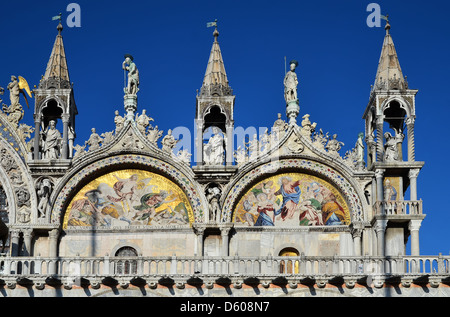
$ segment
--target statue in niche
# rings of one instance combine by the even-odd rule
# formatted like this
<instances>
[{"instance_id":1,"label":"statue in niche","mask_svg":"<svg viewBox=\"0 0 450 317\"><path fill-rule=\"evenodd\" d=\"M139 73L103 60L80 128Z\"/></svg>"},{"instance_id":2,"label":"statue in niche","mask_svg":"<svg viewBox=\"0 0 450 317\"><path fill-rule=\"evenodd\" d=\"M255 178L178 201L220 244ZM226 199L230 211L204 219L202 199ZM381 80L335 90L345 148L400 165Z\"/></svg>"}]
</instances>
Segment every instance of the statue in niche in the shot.
<instances>
[{"instance_id":1,"label":"statue in niche","mask_svg":"<svg viewBox=\"0 0 450 317\"><path fill-rule=\"evenodd\" d=\"M206 197L209 204L209 221L212 222L219 222L220 220L220 206L219 202L221 194L220 188L216 187L210 187L212 188L208 188L207 193L207 197Z\"/></svg>"},{"instance_id":2,"label":"statue in niche","mask_svg":"<svg viewBox=\"0 0 450 317\"><path fill-rule=\"evenodd\" d=\"M339 153L338 153L343 145L344 145L344 143L337 140L337 134L334 134L332 138L332 139L329 140L327 145L326 146L327 151L331 154L334 155L339 155Z\"/></svg>"},{"instance_id":3,"label":"statue in niche","mask_svg":"<svg viewBox=\"0 0 450 317\"><path fill-rule=\"evenodd\" d=\"M114 121L116 126L115 133L116 135L122 130L124 126L125 118L119 115L119 111L117 109L115 112L115 117Z\"/></svg>"},{"instance_id":4,"label":"statue in niche","mask_svg":"<svg viewBox=\"0 0 450 317\"><path fill-rule=\"evenodd\" d=\"M39 201L38 206L38 218L42 219L47 217L46 216L48 215L51 210L50 200L50 196L52 192L52 187L53 187L51 182L49 178L45 178L38 183L37 192L38 197Z\"/></svg>"},{"instance_id":5,"label":"statue in niche","mask_svg":"<svg viewBox=\"0 0 450 317\"><path fill-rule=\"evenodd\" d=\"M146 115L146 110L143 110L141 115L139 116L135 115L137 116L136 120L137 126L139 131L145 135L146 133L147 128L150 124L150 121L154 121L155 120L151 118Z\"/></svg>"},{"instance_id":6,"label":"statue in niche","mask_svg":"<svg viewBox=\"0 0 450 317\"><path fill-rule=\"evenodd\" d=\"M399 149L398 144L402 144L404 138L403 134L399 133L394 137L390 132L385 132L384 136L386 140L384 147L384 156L383 158L385 162L394 161L398 161L400 160Z\"/></svg>"},{"instance_id":7,"label":"statue in niche","mask_svg":"<svg viewBox=\"0 0 450 317\"><path fill-rule=\"evenodd\" d=\"M287 103L291 102L292 101L297 101L297 93L298 79L295 70L298 65L298 63L295 59L290 62L290 70L286 75L284 79L285 95L285 99Z\"/></svg>"},{"instance_id":8,"label":"statue in niche","mask_svg":"<svg viewBox=\"0 0 450 317\"><path fill-rule=\"evenodd\" d=\"M204 161L206 165L222 165L224 161L224 138L220 133L220 129L214 126L213 131L213 136L209 140L204 149Z\"/></svg>"},{"instance_id":9,"label":"statue in niche","mask_svg":"<svg viewBox=\"0 0 450 317\"><path fill-rule=\"evenodd\" d=\"M162 143L162 149L164 152L171 153L173 149L180 140L177 140L173 137L171 128L170 130L169 128L168 133L163 139L161 143Z\"/></svg>"},{"instance_id":10,"label":"statue in niche","mask_svg":"<svg viewBox=\"0 0 450 317\"><path fill-rule=\"evenodd\" d=\"M153 127L150 127L149 132L147 136L147 138L150 142L156 146L158 141L162 136L164 132L163 131L158 129L158 126Z\"/></svg>"},{"instance_id":11,"label":"statue in niche","mask_svg":"<svg viewBox=\"0 0 450 317\"><path fill-rule=\"evenodd\" d=\"M41 135L43 142L43 159L58 159L60 156L62 137L60 132L56 128L56 120L51 120L46 130Z\"/></svg>"},{"instance_id":12,"label":"statue in niche","mask_svg":"<svg viewBox=\"0 0 450 317\"><path fill-rule=\"evenodd\" d=\"M136 95L139 90L139 82L140 84L139 76L139 72L135 63L134 64L134 59L132 55L126 54L125 56L125 60L123 63L122 68L126 71L128 71L128 83L126 88L124 89L126 94L132 95Z\"/></svg>"},{"instance_id":13,"label":"statue in niche","mask_svg":"<svg viewBox=\"0 0 450 317\"><path fill-rule=\"evenodd\" d=\"M96 129L92 127L91 132L92 132L90 137L88 141L85 142L85 144L89 146L89 151L93 151L98 149L103 140L102 139L96 132Z\"/></svg>"}]
</instances>

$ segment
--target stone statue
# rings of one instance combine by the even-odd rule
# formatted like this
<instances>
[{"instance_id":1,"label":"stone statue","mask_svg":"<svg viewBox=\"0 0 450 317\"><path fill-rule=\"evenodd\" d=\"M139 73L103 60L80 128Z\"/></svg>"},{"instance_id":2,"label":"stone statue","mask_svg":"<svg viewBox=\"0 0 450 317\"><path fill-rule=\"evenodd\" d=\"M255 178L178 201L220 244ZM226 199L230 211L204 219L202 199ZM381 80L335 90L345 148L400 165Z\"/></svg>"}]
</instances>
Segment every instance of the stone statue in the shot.
<instances>
[{"instance_id":1,"label":"stone statue","mask_svg":"<svg viewBox=\"0 0 450 317\"><path fill-rule=\"evenodd\" d=\"M173 137L171 128L170 130L169 128L168 133L163 139L161 143L162 143L162 149L164 152L171 153L173 149L180 140L177 140Z\"/></svg>"},{"instance_id":2,"label":"stone statue","mask_svg":"<svg viewBox=\"0 0 450 317\"><path fill-rule=\"evenodd\" d=\"M115 132L116 136L122 130L124 126L125 118L119 115L119 111L117 109L115 112L115 117L114 121L116 126Z\"/></svg>"},{"instance_id":3,"label":"stone statue","mask_svg":"<svg viewBox=\"0 0 450 317\"><path fill-rule=\"evenodd\" d=\"M190 165L191 159L192 154L188 152L188 151L184 149L185 150L180 150L177 155L173 154L173 155L175 159L180 161L185 164Z\"/></svg>"},{"instance_id":4,"label":"stone statue","mask_svg":"<svg viewBox=\"0 0 450 317\"><path fill-rule=\"evenodd\" d=\"M249 160L253 160L257 158L259 155L259 141L257 137L257 134L254 134L253 139L251 140L247 143L245 144L248 144L249 154Z\"/></svg>"},{"instance_id":5,"label":"stone statue","mask_svg":"<svg viewBox=\"0 0 450 317\"><path fill-rule=\"evenodd\" d=\"M208 188L207 198L209 205L209 221L212 222L219 222L220 220L220 206L219 202L221 194L220 188L216 187L211 187L213 188Z\"/></svg>"},{"instance_id":6,"label":"stone statue","mask_svg":"<svg viewBox=\"0 0 450 317\"><path fill-rule=\"evenodd\" d=\"M313 136L313 144L317 149L324 150L325 148L325 144L328 142L329 138L329 133L324 134L321 128L319 131L320 132L315 132Z\"/></svg>"},{"instance_id":7,"label":"stone statue","mask_svg":"<svg viewBox=\"0 0 450 317\"><path fill-rule=\"evenodd\" d=\"M139 76L139 72L134 61L134 57L126 53L125 57L125 61L123 63L122 68L126 71L128 71L128 81L127 88L125 88L125 93L128 94L132 95L136 95L139 90L139 83L140 85Z\"/></svg>"},{"instance_id":8,"label":"stone statue","mask_svg":"<svg viewBox=\"0 0 450 317\"><path fill-rule=\"evenodd\" d=\"M136 120L137 126L139 131L145 135L146 133L147 127L149 126L150 122L155 120L151 118L146 115L146 110L143 110L141 115L136 118Z\"/></svg>"},{"instance_id":9,"label":"stone statue","mask_svg":"<svg viewBox=\"0 0 450 317\"><path fill-rule=\"evenodd\" d=\"M206 165L222 165L224 161L224 139L220 132L219 128L213 127L213 136L209 140L204 149L204 161Z\"/></svg>"},{"instance_id":10,"label":"stone statue","mask_svg":"<svg viewBox=\"0 0 450 317\"><path fill-rule=\"evenodd\" d=\"M268 129L266 129L264 133L261 135L259 144L260 148L260 153L265 153L269 151L270 150L271 142L271 137L268 132Z\"/></svg>"},{"instance_id":11,"label":"stone statue","mask_svg":"<svg viewBox=\"0 0 450 317\"><path fill-rule=\"evenodd\" d=\"M43 153L44 159L57 159L60 157L61 145L62 139L61 134L56 128L56 120L51 120L47 129L43 133L42 138L43 136Z\"/></svg>"},{"instance_id":12,"label":"stone statue","mask_svg":"<svg viewBox=\"0 0 450 317\"><path fill-rule=\"evenodd\" d=\"M74 129L71 125L69 125L68 130L68 142L69 154L69 158L71 158L73 157L74 145L75 136L76 136Z\"/></svg>"},{"instance_id":13,"label":"stone statue","mask_svg":"<svg viewBox=\"0 0 450 317\"><path fill-rule=\"evenodd\" d=\"M23 118L24 114L23 108L20 104L20 94L21 90L18 82L16 76L11 76L11 81L6 88L10 91L10 106L3 104L2 109L8 116L8 121L17 127L20 120Z\"/></svg>"},{"instance_id":14,"label":"stone statue","mask_svg":"<svg viewBox=\"0 0 450 317\"><path fill-rule=\"evenodd\" d=\"M356 157L356 161L357 167L361 168L365 165L364 158L364 148L365 148L363 140L364 135L363 133L359 133L357 141L355 145Z\"/></svg>"},{"instance_id":15,"label":"stone statue","mask_svg":"<svg viewBox=\"0 0 450 317\"><path fill-rule=\"evenodd\" d=\"M384 147L384 155L383 160L387 162L388 161L399 161L400 159L398 144L403 142L403 134L400 133L394 137L395 136L392 136L390 132L385 132L384 136L386 140Z\"/></svg>"},{"instance_id":16,"label":"stone statue","mask_svg":"<svg viewBox=\"0 0 450 317\"><path fill-rule=\"evenodd\" d=\"M239 146L234 155L236 162L238 166L245 164L248 160L248 157L245 149L240 146Z\"/></svg>"},{"instance_id":17,"label":"stone statue","mask_svg":"<svg viewBox=\"0 0 450 317\"><path fill-rule=\"evenodd\" d=\"M311 134L314 132L317 125L317 123L311 123L310 118L309 120L310 115L309 114L305 114L302 118L303 118L301 125L302 125L301 134L305 136L311 137Z\"/></svg>"},{"instance_id":18,"label":"stone statue","mask_svg":"<svg viewBox=\"0 0 450 317\"><path fill-rule=\"evenodd\" d=\"M73 156L73 159L75 159L79 157L85 153L86 145L82 146L81 145L77 145L73 147L75 152Z\"/></svg>"},{"instance_id":19,"label":"stone statue","mask_svg":"<svg viewBox=\"0 0 450 317\"><path fill-rule=\"evenodd\" d=\"M114 140L114 132L112 131L110 132L106 132L101 134L101 136L103 139L103 146L110 143Z\"/></svg>"},{"instance_id":20,"label":"stone statue","mask_svg":"<svg viewBox=\"0 0 450 317\"><path fill-rule=\"evenodd\" d=\"M37 190L37 194L39 198L38 211L38 218L44 218L48 215L51 210L50 200L50 196L52 192L52 187L53 187L51 182L49 178L45 178L40 182L39 182Z\"/></svg>"},{"instance_id":21,"label":"stone statue","mask_svg":"<svg viewBox=\"0 0 450 317\"><path fill-rule=\"evenodd\" d=\"M85 142L85 144L89 146L89 151L93 151L98 149L103 140L102 139L96 132L96 129L92 127L91 132L92 132L90 137L88 141Z\"/></svg>"},{"instance_id":22,"label":"stone statue","mask_svg":"<svg viewBox=\"0 0 450 317\"><path fill-rule=\"evenodd\" d=\"M297 101L297 93L298 79L295 70L298 65L298 63L295 59L290 62L290 70L286 75L284 79L285 95L285 99L287 103L291 102L292 101Z\"/></svg>"},{"instance_id":23,"label":"stone statue","mask_svg":"<svg viewBox=\"0 0 450 317\"><path fill-rule=\"evenodd\" d=\"M337 134L334 134L332 138L332 139L329 140L327 145L326 146L327 151L331 154L334 155L339 155L339 153L338 153L343 145L344 145L344 143L337 140Z\"/></svg>"},{"instance_id":24,"label":"stone statue","mask_svg":"<svg viewBox=\"0 0 450 317\"><path fill-rule=\"evenodd\" d=\"M149 132L147 136L147 138L150 142L156 146L158 141L162 136L164 132L161 129L161 132L158 128L158 126L153 127L155 128L150 127Z\"/></svg>"},{"instance_id":25,"label":"stone statue","mask_svg":"<svg viewBox=\"0 0 450 317\"><path fill-rule=\"evenodd\" d=\"M273 135L273 139L276 141L282 139L288 126L288 124L280 117L282 116L281 113L278 113L278 118L274 123L272 130Z\"/></svg>"}]
</instances>

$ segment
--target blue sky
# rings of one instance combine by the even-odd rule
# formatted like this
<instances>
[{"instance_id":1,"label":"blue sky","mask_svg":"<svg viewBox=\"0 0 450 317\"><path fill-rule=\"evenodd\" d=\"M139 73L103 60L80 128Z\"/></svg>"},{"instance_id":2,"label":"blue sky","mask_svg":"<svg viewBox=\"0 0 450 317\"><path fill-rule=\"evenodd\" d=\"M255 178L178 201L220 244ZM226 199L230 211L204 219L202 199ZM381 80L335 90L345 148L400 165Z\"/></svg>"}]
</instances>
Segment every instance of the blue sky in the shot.
<instances>
[{"instance_id":1,"label":"blue sky","mask_svg":"<svg viewBox=\"0 0 450 317\"><path fill-rule=\"evenodd\" d=\"M114 130L114 110L123 112L123 54L133 54L140 73L139 113L145 108L161 130L183 126L193 130L196 92L201 86L213 39L213 29L206 28L206 23L218 19L220 36L219 40L230 84L236 96L235 127L271 127L279 112L284 113L285 105L283 96L284 58L298 60L300 116L309 112L313 121L326 132L338 134L338 139L345 143L341 155L354 146L358 133L364 130L363 114L368 102L370 87L374 80L385 32L383 28L369 28L366 23L368 3L375 2L380 5L383 14L389 14L392 34L403 72L408 78L410 88L419 90L416 100L416 160L426 162L418 178L418 196L423 199L426 216L420 231L421 255L450 254L450 240L447 225L450 221L450 213L441 202L447 194L446 182L450 175L446 165L449 152L447 139L450 102L448 91L450 67L450 27L448 21L450 5L447 1L364 1L360 0L286 1L193 1L75 1L81 6L81 28L69 28L65 22L67 5L73 1L26 1L4 2L0 5L0 61L0 86L6 88L11 75L24 76L31 86L37 85L45 70L57 32L53 16L63 13L65 47L79 113L76 119L77 144L82 144L89 138L91 127L102 133ZM22 122L33 125L33 110L31 106Z\"/></svg>"}]
</instances>

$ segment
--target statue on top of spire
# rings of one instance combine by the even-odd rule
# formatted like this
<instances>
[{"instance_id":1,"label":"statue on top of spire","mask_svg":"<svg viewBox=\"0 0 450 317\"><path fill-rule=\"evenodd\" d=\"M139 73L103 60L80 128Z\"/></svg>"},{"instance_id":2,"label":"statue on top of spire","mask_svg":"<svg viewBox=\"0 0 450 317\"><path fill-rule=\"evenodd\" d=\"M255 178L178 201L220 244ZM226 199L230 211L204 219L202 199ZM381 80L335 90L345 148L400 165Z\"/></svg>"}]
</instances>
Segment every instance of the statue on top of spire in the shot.
<instances>
[{"instance_id":1,"label":"statue on top of spire","mask_svg":"<svg viewBox=\"0 0 450 317\"><path fill-rule=\"evenodd\" d=\"M298 63L295 59L290 62L290 71L286 73L286 75L284 79L285 95L285 99L287 103L291 102L292 101L297 101L298 98L297 93L298 79L295 70L298 65Z\"/></svg>"},{"instance_id":2,"label":"statue on top of spire","mask_svg":"<svg viewBox=\"0 0 450 317\"><path fill-rule=\"evenodd\" d=\"M289 124L292 125L296 124L296 119L298 115L300 110L297 91L298 81L297 74L296 76L295 70L299 63L295 60L290 61L290 71L286 73L284 80L284 88L285 86L284 92L286 103L286 113L289 120Z\"/></svg>"},{"instance_id":3,"label":"statue on top of spire","mask_svg":"<svg viewBox=\"0 0 450 317\"><path fill-rule=\"evenodd\" d=\"M128 83L124 89L124 93L131 95L136 95L139 90L139 72L134 60L133 56L129 54L125 54L125 60L123 63L122 68L126 71L128 71Z\"/></svg>"}]
</instances>

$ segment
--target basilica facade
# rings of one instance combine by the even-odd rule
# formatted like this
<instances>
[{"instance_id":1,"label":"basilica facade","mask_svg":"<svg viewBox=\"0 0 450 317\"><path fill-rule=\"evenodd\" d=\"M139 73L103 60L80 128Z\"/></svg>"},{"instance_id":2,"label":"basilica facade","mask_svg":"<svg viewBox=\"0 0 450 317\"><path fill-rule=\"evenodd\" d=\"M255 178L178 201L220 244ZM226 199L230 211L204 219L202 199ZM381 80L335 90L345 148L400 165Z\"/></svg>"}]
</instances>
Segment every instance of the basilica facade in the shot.
<instances>
[{"instance_id":1,"label":"basilica facade","mask_svg":"<svg viewBox=\"0 0 450 317\"><path fill-rule=\"evenodd\" d=\"M416 161L414 141L415 97L418 91L409 87L403 75L387 22L377 73L363 117L366 131L355 138L353 150L341 153L342 144L336 135L325 133L309 114L300 113L297 91L296 60L291 61L284 80L286 111L279 114L270 130L260 135L253 135L239 147L234 146L234 117L235 96L229 83L219 44L219 31L214 29L212 48L202 86L196 97L196 123L195 156L185 149L174 151L178 143L170 130L163 132L158 129L157 121L138 108L139 84L138 62L130 55L124 55L123 69L128 75L123 102L125 115L115 112L115 131L106 132L93 130L88 140L77 140L75 122L78 113L60 25L45 73L38 86L31 90L24 78L12 76L9 86L10 104L4 104L0 116L0 200L2 248L0 282L4 295L30 296L30 289L40 296L191 296L309 296L313 293L325 296L450 296L449 256L420 256L419 228L425 216L417 189L417 179L424 162ZM28 97L34 96L34 126L24 124L21 100ZM411 244L409 255L406 245Z\"/></svg>"}]
</instances>

